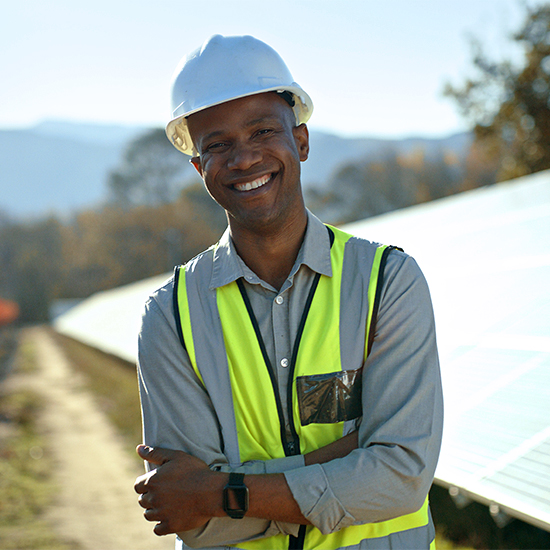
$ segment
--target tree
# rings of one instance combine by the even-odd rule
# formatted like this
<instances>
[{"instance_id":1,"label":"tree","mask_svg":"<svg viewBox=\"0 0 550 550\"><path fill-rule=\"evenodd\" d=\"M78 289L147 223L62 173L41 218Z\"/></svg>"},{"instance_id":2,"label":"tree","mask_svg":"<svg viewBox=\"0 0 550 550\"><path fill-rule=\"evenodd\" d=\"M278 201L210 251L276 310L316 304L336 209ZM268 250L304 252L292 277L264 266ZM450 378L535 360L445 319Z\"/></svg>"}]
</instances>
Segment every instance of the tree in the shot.
<instances>
[{"instance_id":1,"label":"tree","mask_svg":"<svg viewBox=\"0 0 550 550\"><path fill-rule=\"evenodd\" d=\"M57 294L60 281L60 275L63 263L61 235L61 224L55 217L24 224L12 222L0 224L0 287L4 295L13 299L19 304L21 311L21 322L48 320L48 310L51 299Z\"/></svg>"},{"instance_id":2,"label":"tree","mask_svg":"<svg viewBox=\"0 0 550 550\"><path fill-rule=\"evenodd\" d=\"M388 149L375 160L359 161L349 163L336 171L329 180L329 191L324 193L319 190L308 190L306 197L309 207L323 219L331 223L345 223L370 217L453 194L462 190L463 170L459 159L443 151L430 157L420 148L406 154L398 154L396 150Z\"/></svg>"},{"instance_id":3,"label":"tree","mask_svg":"<svg viewBox=\"0 0 550 550\"><path fill-rule=\"evenodd\" d=\"M67 298L86 297L95 292L126 284L152 276L171 271L175 265L188 260L220 237L227 224L224 213L209 196L202 185L198 184L185 189L176 201L156 206L142 205L124 209L111 205L99 210L89 210L78 213L73 222L63 227L63 259L61 279L62 286L58 295Z\"/></svg>"},{"instance_id":4,"label":"tree","mask_svg":"<svg viewBox=\"0 0 550 550\"><path fill-rule=\"evenodd\" d=\"M545 3L535 8L526 8L526 16L523 27L511 38L523 48L523 62L517 66L509 60L497 62L488 59L478 41L473 41L473 64L476 76L467 80L462 87L447 86L444 93L456 101L461 112L473 125L478 157L481 152L495 164L497 182L550 168L550 4Z\"/></svg>"},{"instance_id":5,"label":"tree","mask_svg":"<svg viewBox=\"0 0 550 550\"><path fill-rule=\"evenodd\" d=\"M171 145L162 129L154 129L140 136L129 144L119 167L112 171L109 176L108 183L110 194L110 202L125 208L138 205L156 205L167 204L175 200L186 184L194 175L194 171L184 156ZM199 177L195 176L194 181Z\"/></svg>"}]
</instances>

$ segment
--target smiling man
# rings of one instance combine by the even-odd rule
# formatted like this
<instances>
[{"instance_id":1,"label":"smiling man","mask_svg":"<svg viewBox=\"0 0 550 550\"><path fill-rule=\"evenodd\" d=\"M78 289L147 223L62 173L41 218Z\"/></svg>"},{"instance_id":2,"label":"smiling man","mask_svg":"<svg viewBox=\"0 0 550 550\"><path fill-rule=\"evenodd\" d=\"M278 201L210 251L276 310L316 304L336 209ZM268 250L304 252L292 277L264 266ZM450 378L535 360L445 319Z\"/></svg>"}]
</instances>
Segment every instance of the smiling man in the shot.
<instances>
[{"instance_id":1,"label":"smiling man","mask_svg":"<svg viewBox=\"0 0 550 550\"><path fill-rule=\"evenodd\" d=\"M299 165L309 157L308 121L314 105L273 48L251 37L213 37L179 66L173 84L173 115L166 132L175 147L190 157L212 198L225 209L229 227L218 243L183 266L147 301L140 334L138 368L145 443L137 448L149 471L134 484L146 519L155 523L155 534L177 533L176 547L264 549L425 549L433 545L434 533L427 497L438 457L442 426L442 397L432 309L427 285L415 261L401 251L357 238L321 223L304 205Z\"/></svg>"},{"instance_id":2,"label":"smiling man","mask_svg":"<svg viewBox=\"0 0 550 550\"><path fill-rule=\"evenodd\" d=\"M193 164L203 179L210 194L227 212L232 239L241 258L262 279L278 289L282 286L292 267L307 224L307 214L302 196L300 178L300 162L305 161L309 152L308 131L305 124L296 125L294 113L288 104L276 91L248 96L217 105L189 116L188 129L199 154L191 159Z\"/></svg>"}]
</instances>

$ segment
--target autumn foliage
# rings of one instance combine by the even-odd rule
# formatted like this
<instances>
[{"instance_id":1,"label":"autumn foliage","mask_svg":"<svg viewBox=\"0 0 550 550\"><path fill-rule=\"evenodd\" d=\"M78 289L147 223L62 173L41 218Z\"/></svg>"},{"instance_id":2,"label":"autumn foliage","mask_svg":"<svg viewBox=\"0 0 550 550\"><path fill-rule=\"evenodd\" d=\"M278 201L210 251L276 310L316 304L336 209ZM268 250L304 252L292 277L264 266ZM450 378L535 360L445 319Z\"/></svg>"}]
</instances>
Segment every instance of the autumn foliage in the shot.
<instances>
[{"instance_id":1,"label":"autumn foliage","mask_svg":"<svg viewBox=\"0 0 550 550\"><path fill-rule=\"evenodd\" d=\"M128 208L110 204L100 209L80 211L67 221L52 217L34 222L13 222L0 220L0 292L19 304L21 311L21 322L48 320L50 303L58 299L85 298L98 291L115 287L172 270L174 265L186 261L218 239L226 225L224 214L200 186L191 186L182 192L178 199L170 203L150 206L140 205Z\"/></svg>"},{"instance_id":2,"label":"autumn foliage","mask_svg":"<svg viewBox=\"0 0 550 550\"><path fill-rule=\"evenodd\" d=\"M550 168L550 4L543 3L537 7L526 8L525 19L521 27L512 37L512 42L522 53L522 62L514 62L508 60L494 61L489 58L478 41L473 40L473 75L460 86L447 85L445 93L455 100L461 112L472 124L475 136L475 154L483 156L487 165L494 169L496 181L503 181Z\"/></svg>"}]
</instances>

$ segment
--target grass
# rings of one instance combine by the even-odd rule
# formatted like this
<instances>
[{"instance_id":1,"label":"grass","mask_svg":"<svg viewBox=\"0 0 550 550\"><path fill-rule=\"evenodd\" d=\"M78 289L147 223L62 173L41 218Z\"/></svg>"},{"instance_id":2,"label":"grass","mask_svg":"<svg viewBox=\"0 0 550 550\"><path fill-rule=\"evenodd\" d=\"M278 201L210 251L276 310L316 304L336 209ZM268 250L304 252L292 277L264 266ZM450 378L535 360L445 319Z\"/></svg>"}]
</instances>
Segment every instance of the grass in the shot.
<instances>
[{"instance_id":1,"label":"grass","mask_svg":"<svg viewBox=\"0 0 550 550\"><path fill-rule=\"evenodd\" d=\"M27 340L23 340L20 345L17 354L17 372L24 374L29 374L35 372L38 368L36 358L36 351L34 346L31 342Z\"/></svg>"},{"instance_id":2,"label":"grass","mask_svg":"<svg viewBox=\"0 0 550 550\"><path fill-rule=\"evenodd\" d=\"M473 550L473 548L469 546L468 547L464 546L457 545L448 539L440 532L436 528L436 550Z\"/></svg>"},{"instance_id":3,"label":"grass","mask_svg":"<svg viewBox=\"0 0 550 550\"><path fill-rule=\"evenodd\" d=\"M12 367L13 357L17 349L17 330L11 326L0 326L0 382L9 373Z\"/></svg>"},{"instance_id":4,"label":"grass","mask_svg":"<svg viewBox=\"0 0 550 550\"><path fill-rule=\"evenodd\" d=\"M51 477L53 466L47 443L37 428L37 421L43 406L39 396L28 390L9 391L0 386L0 431L0 510L0 547L4 550L68 550L77 548L74 543L61 540L55 533L52 527L42 516L57 494L56 486ZM33 356L33 348L26 342L19 350L15 373L31 372L36 367Z\"/></svg>"},{"instance_id":5,"label":"grass","mask_svg":"<svg viewBox=\"0 0 550 550\"><path fill-rule=\"evenodd\" d=\"M138 459L141 466L143 464L135 452L135 447L142 441L140 404L135 366L121 359L104 353L63 335L55 334L55 338L62 347L72 366L79 372L84 375L85 385L94 395L101 409L105 413L122 437L126 448Z\"/></svg>"},{"instance_id":6,"label":"grass","mask_svg":"<svg viewBox=\"0 0 550 550\"><path fill-rule=\"evenodd\" d=\"M514 520L503 528L498 527L490 514L488 507L476 502L472 502L463 508L458 508L451 499L448 490L438 486L433 486L430 495L433 517L438 533L444 536L442 543L438 546L438 550L456 548L497 549L538 550L550 548L550 533L537 528L519 520ZM451 546L444 546L445 542Z\"/></svg>"}]
</instances>

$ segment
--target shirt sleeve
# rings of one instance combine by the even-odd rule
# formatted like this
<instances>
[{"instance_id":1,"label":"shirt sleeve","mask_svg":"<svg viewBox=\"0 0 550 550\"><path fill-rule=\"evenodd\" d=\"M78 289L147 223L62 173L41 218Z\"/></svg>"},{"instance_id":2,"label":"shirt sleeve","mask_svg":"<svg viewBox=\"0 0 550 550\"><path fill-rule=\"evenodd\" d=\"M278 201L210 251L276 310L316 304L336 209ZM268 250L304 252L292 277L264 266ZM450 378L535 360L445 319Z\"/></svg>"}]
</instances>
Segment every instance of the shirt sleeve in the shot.
<instances>
[{"instance_id":1,"label":"shirt sleeve","mask_svg":"<svg viewBox=\"0 0 550 550\"><path fill-rule=\"evenodd\" d=\"M138 376L143 422L143 441L148 445L183 451L201 459L213 469L223 471L231 471L222 450L222 441L219 425L209 396L197 377L179 340L171 305L172 286L168 283L146 302L138 343ZM213 518L202 528L177 534L183 541L193 547L205 547L225 545L271 536L281 533L297 535L299 525L246 517L239 521L228 518ZM292 468L303 466L303 457L289 457L265 462L257 461L242 464L237 470L247 474L254 473L280 473Z\"/></svg>"},{"instance_id":2,"label":"shirt sleeve","mask_svg":"<svg viewBox=\"0 0 550 550\"><path fill-rule=\"evenodd\" d=\"M325 535L351 525L383 521L416 511L421 508L431 485L440 449L443 417L442 393L432 305L426 281L414 260L401 252L392 252L388 258L373 347L364 365L362 393L363 416L359 429L359 448L343 458L285 472L287 483L304 516Z\"/></svg>"}]
</instances>

